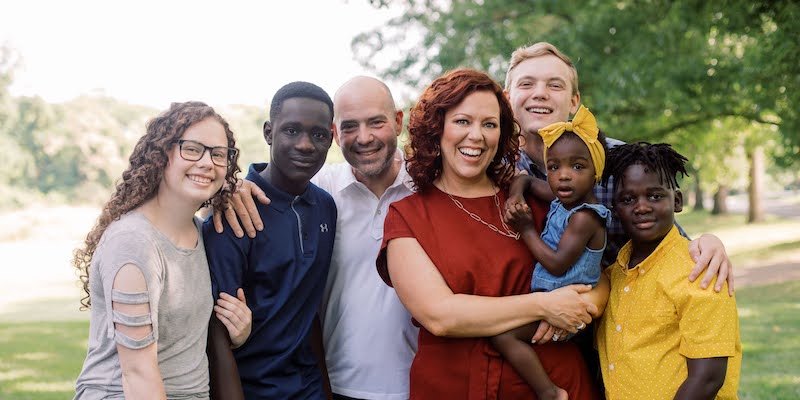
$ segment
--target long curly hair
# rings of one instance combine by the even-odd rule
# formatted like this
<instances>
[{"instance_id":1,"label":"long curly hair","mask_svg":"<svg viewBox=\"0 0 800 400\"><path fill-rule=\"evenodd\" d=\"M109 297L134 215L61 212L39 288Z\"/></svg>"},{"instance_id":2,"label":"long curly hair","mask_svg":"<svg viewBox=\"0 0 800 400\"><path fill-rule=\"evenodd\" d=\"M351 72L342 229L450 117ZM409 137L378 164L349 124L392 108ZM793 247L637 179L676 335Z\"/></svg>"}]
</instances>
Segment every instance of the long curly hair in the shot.
<instances>
[{"instance_id":1,"label":"long curly hair","mask_svg":"<svg viewBox=\"0 0 800 400\"><path fill-rule=\"evenodd\" d=\"M416 105L412 108L408 128L410 140L406 147L408 172L417 190L421 192L430 188L435 180L442 174L442 158L440 150L440 144L444 128L444 118L447 111L461 103L469 95L478 91L491 91L497 99L500 107L499 125L501 129L497 152L487 168L487 176L498 186L502 188L508 187L514 175L515 164L519 149L519 128L513 117L513 111L500 86L484 73L470 69L455 69L434 80L425 90Z\"/></svg>"},{"instance_id":2,"label":"long curly hair","mask_svg":"<svg viewBox=\"0 0 800 400\"><path fill-rule=\"evenodd\" d=\"M87 310L91 305L89 290L89 267L99 241L107 227L126 213L138 207L156 195L168 162L168 153L190 126L207 118L213 118L223 126L226 134L228 147L235 148L234 135L228 124L213 108L202 102L191 101L180 103L172 103L169 109L147 122L146 132L138 141L129 159L129 165L117 183L114 193L105 205L92 230L87 234L83 247L75 250L72 263L77 271L85 293L81 300L81 310ZM237 153L230 159L222 189L202 205L210 205L220 210L230 197L231 190L236 184L236 174L240 171Z\"/></svg>"}]
</instances>

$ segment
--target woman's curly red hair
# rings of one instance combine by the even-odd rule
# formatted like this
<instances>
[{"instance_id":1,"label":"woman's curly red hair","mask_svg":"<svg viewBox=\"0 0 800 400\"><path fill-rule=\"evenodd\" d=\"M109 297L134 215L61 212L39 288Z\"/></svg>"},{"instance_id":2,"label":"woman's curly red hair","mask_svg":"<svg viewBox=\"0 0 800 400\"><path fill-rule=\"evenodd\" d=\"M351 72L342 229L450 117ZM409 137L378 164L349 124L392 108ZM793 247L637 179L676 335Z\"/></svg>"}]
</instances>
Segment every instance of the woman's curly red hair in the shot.
<instances>
[{"instance_id":1,"label":"woman's curly red hair","mask_svg":"<svg viewBox=\"0 0 800 400\"><path fill-rule=\"evenodd\" d=\"M190 126L207 118L213 118L223 126L227 137L227 147L236 148L234 135L226 121L211 107L203 102L195 102L172 103L170 108L148 122L145 135L139 139L129 159L130 165L123 173L110 200L105 204L96 223L85 239L84 247L75 250L72 263L79 275L85 294L81 300L82 310L91 306L89 292L89 269L91 261L100 239L106 229L111 223L155 196L167 165L169 152ZM236 174L240 171L237 153L229 162L224 184L218 193L203 205L211 204L215 209L222 209L236 184Z\"/></svg>"},{"instance_id":2,"label":"woman's curly red hair","mask_svg":"<svg viewBox=\"0 0 800 400\"><path fill-rule=\"evenodd\" d=\"M446 112L459 104L469 95L478 91L488 91L493 93L497 99L500 107L500 136L497 152L487 168L486 174L497 186L505 188L510 184L515 172L515 164L519 149L519 130L513 116L513 111L500 86L484 73L470 69L455 69L436 79L425 89L416 105L412 108L408 128L410 141L406 147L408 172L418 192L424 191L430 188L435 180L442 174L442 157L440 153L440 143L444 127L444 117Z\"/></svg>"}]
</instances>

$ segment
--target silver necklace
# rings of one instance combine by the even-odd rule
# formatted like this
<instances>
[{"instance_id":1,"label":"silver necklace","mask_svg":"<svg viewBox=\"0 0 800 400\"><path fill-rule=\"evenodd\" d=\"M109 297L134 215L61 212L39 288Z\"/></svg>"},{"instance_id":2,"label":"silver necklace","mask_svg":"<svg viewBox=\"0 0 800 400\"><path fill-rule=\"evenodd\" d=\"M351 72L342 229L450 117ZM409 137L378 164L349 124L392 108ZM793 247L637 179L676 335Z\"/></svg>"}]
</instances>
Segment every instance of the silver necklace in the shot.
<instances>
[{"instance_id":1,"label":"silver necklace","mask_svg":"<svg viewBox=\"0 0 800 400\"><path fill-rule=\"evenodd\" d=\"M515 240L519 240L520 234L512 231L505 223L500 208L497 192L494 193L493 197L498 214L504 231L492 224L485 221L478 215L466 209L461 202L453 197L447 190L443 181L441 181L443 190L444 192L456 206L470 216L474 220L483 224L493 231L501 235L511 238Z\"/></svg>"}]
</instances>

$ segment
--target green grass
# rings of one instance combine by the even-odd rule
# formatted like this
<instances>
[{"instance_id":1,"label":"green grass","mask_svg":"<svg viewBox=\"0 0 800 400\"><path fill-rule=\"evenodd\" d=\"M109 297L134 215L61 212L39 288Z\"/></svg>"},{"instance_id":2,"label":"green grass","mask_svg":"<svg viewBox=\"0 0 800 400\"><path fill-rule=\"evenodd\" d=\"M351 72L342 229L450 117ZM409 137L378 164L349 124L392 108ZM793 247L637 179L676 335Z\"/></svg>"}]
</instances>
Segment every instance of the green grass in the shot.
<instances>
[{"instance_id":1,"label":"green grass","mask_svg":"<svg viewBox=\"0 0 800 400\"><path fill-rule=\"evenodd\" d=\"M713 215L708 211L685 211L676 215L676 219L681 226L690 236L694 237L700 234L710 231L712 228L716 230L743 227L747 224L747 216L742 214ZM779 221L776 216L767 215L766 220L760 224L775 223Z\"/></svg>"},{"instance_id":2,"label":"green grass","mask_svg":"<svg viewBox=\"0 0 800 400\"><path fill-rule=\"evenodd\" d=\"M800 280L780 284L740 289L736 293L739 310L742 344L744 353L740 387L740 399L800 399Z\"/></svg>"},{"instance_id":3,"label":"green grass","mask_svg":"<svg viewBox=\"0 0 800 400\"><path fill-rule=\"evenodd\" d=\"M0 324L0 398L11 400L26 400L71 399L74 395L74 383L85 358L88 334L88 322L82 321L64 322L6 323Z\"/></svg>"},{"instance_id":4,"label":"green grass","mask_svg":"<svg viewBox=\"0 0 800 400\"><path fill-rule=\"evenodd\" d=\"M773 285L738 289L737 293L744 355L740 386L740 398L744 400L757 399L800 399L800 280ZM0 323L0 398L10 400L35 399L70 399L74 393L74 381L79 372L85 356L88 322L83 321L32 323Z\"/></svg>"}]
</instances>

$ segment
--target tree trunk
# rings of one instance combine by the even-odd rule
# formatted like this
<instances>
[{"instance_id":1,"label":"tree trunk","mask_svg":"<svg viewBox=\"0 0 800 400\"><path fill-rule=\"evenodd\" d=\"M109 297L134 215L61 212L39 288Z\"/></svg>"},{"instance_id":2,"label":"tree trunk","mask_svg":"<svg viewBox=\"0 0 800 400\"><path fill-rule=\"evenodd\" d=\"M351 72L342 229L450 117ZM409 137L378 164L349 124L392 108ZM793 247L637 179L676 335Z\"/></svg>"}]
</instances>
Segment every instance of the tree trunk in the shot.
<instances>
[{"instance_id":1,"label":"tree trunk","mask_svg":"<svg viewBox=\"0 0 800 400\"><path fill-rule=\"evenodd\" d=\"M748 190L749 200L748 219L748 223L760 222L764 221L764 213L761 198L763 191L763 185L765 164L764 152L762 146L755 146L750 153L750 172L749 176L750 180L750 184Z\"/></svg>"},{"instance_id":2,"label":"tree trunk","mask_svg":"<svg viewBox=\"0 0 800 400\"><path fill-rule=\"evenodd\" d=\"M694 172L695 182L695 193L694 211L700 211L705 210L704 199L704 193L701 186L700 179L699 171L695 170Z\"/></svg>"},{"instance_id":3,"label":"tree trunk","mask_svg":"<svg viewBox=\"0 0 800 400\"><path fill-rule=\"evenodd\" d=\"M720 185L715 193L713 198L714 202L713 207L711 214L716 215L728 214L727 200L728 194L728 187L725 185Z\"/></svg>"},{"instance_id":4,"label":"tree trunk","mask_svg":"<svg viewBox=\"0 0 800 400\"><path fill-rule=\"evenodd\" d=\"M703 197L705 197L705 193L703 193L703 189L700 185L700 180L696 173L694 178L697 180L697 184L695 184L694 191L694 211L702 211L706 209L706 205L704 201L703 202Z\"/></svg>"}]
</instances>

